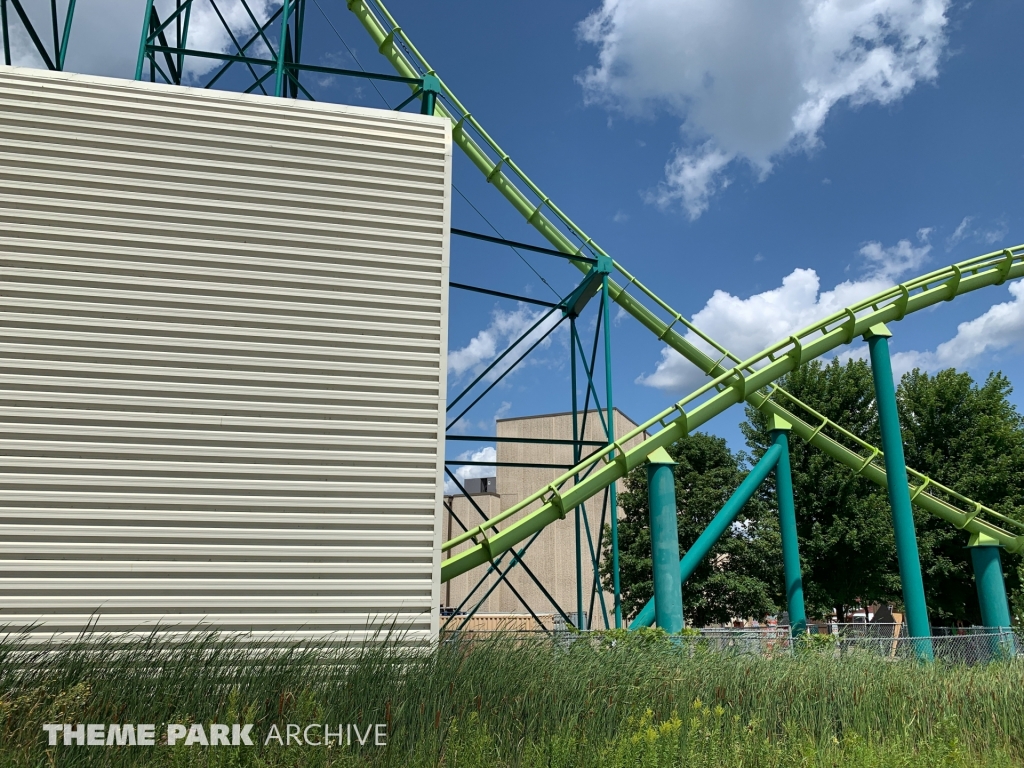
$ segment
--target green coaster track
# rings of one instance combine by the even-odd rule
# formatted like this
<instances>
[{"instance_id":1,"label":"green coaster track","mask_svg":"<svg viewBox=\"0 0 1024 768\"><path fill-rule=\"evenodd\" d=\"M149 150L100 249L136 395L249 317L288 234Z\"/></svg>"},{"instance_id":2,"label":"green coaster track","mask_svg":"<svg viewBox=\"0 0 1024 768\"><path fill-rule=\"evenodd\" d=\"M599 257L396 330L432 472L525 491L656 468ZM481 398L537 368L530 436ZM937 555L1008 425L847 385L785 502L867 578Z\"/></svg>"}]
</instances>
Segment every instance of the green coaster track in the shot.
<instances>
[{"instance_id":1,"label":"green coaster track","mask_svg":"<svg viewBox=\"0 0 1024 768\"><path fill-rule=\"evenodd\" d=\"M1024 276L1024 245L1008 248L954 264L900 284L827 317L743 361L691 323L612 258L545 195L477 121L424 58L380 0L346 0L349 9L396 72L393 76L299 63L306 0L286 0L261 24L242 0L257 31L241 43L221 16L238 55L193 50L185 48L192 0L176 0L174 9L161 22L151 0L147 0L136 78L141 78L145 60L150 62L150 78L181 85L186 55L217 59L223 63L205 87L212 87L231 65L245 65L255 81L246 90L270 95L313 98L298 79L306 71L405 83L413 93L398 109L419 99L422 111L451 120L453 139L483 176L552 247L553 251L471 233L461 234L565 257L585 275L581 284L560 306L569 317L573 301L585 302L600 287L606 322L608 298L711 378L705 385L618 439L612 433L610 379L606 391L608 444L523 501L442 544L443 552L469 546L441 563L441 580L446 581L497 559L605 489L614 497L614 482L645 461L651 452L666 446L741 401L789 423L797 436L882 488L889 487L883 452L805 405L774 382L800 365L860 338L875 325L901 320L908 314L978 289ZM913 504L975 537L986 537L1011 553L1024 553L1024 525L909 468L905 479ZM17 0L9 1L46 67L62 70L75 6L72 0L61 25L54 6L51 10L52 54ZM7 0L1 0L5 64L11 61ZM624 446L656 429L652 435L628 450Z\"/></svg>"},{"instance_id":2,"label":"green coaster track","mask_svg":"<svg viewBox=\"0 0 1024 768\"><path fill-rule=\"evenodd\" d=\"M777 415L792 424L794 434L882 488L888 485L882 450L854 436L798 400L773 382L798 366L852 342L876 325L901 320L908 314L978 289L1024 276L1024 244L954 264L900 284L827 317L743 361L706 335L615 261L561 211L490 136L452 92L379 0L349 0L347 5L400 76L414 78L432 75L440 82L440 96L433 112L453 121L453 139L482 174L553 247L570 256L590 258L571 262L586 274L596 268L619 274L624 283L609 279L609 297L664 342L712 378L710 382L587 459L523 501L441 545L445 553L470 540L474 546L442 562L442 582L490 562L640 466L651 452L672 443L733 405L746 401L765 413ZM916 471L908 470L908 484L913 504L968 533L989 535L1010 553L1024 553L1024 525L958 493ZM721 356L715 360L687 339L684 332L693 334ZM497 526L539 501L541 507L499 530ZM670 317L666 322L629 291L636 291ZM621 446L655 428L660 430L628 451ZM586 478L574 484L573 479L590 471Z\"/></svg>"}]
</instances>

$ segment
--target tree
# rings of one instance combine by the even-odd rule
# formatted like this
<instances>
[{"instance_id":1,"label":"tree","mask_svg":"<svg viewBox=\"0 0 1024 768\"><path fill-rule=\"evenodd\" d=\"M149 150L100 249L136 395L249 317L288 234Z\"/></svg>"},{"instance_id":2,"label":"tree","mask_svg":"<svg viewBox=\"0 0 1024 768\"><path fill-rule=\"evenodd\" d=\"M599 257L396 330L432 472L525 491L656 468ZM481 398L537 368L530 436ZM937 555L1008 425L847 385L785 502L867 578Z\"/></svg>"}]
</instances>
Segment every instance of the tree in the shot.
<instances>
[{"instance_id":1,"label":"tree","mask_svg":"<svg viewBox=\"0 0 1024 768\"><path fill-rule=\"evenodd\" d=\"M760 616L778 611L782 590L781 557L777 522L760 499L752 499L731 528L683 587L684 612L688 624L697 626L727 621L734 616ZM731 452L723 439L695 432L669 446L667 450L676 463L675 480L680 552L684 553L695 541L745 476L740 458ZM619 496L619 505L624 517L619 521L620 577L624 616L633 617L653 595L651 548L646 470L640 466L626 477L626 491ZM603 581L610 590L610 557L606 546L604 557Z\"/></svg>"},{"instance_id":2,"label":"tree","mask_svg":"<svg viewBox=\"0 0 1024 768\"><path fill-rule=\"evenodd\" d=\"M916 370L902 377L897 393L907 464L946 486L1024 523L1024 420L1010 401L1011 385L1001 373L992 373L981 387L967 374L950 369L932 375ZM810 616L845 615L855 604L902 603L902 594L887 492L795 437L789 441L806 605ZM684 586L684 608L688 621L697 625L777 611L783 605L780 544L775 501L774 475L770 475L730 530ZM670 446L669 452L677 462L676 489L681 553L690 547L744 476L742 457L732 454L722 439L696 433ZM981 622L966 534L943 521L915 508L915 522L929 613L934 626ZM864 360L812 362L784 377L782 385L803 402L866 441L880 445L871 368ZM630 474L619 503L625 516L620 525L620 568L625 613L632 616L653 595L646 476L641 467ZM755 459L760 459L771 444L768 419L750 406L742 429ZM1013 614L1024 619L1024 562L1007 555L1004 568Z\"/></svg>"},{"instance_id":3,"label":"tree","mask_svg":"<svg viewBox=\"0 0 1024 768\"><path fill-rule=\"evenodd\" d=\"M1014 623L1018 628L1024 630L1024 558L1018 558L1018 562L1015 581L1017 585L1016 589L1010 592L1010 600L1011 616Z\"/></svg>"},{"instance_id":4,"label":"tree","mask_svg":"<svg viewBox=\"0 0 1024 768\"><path fill-rule=\"evenodd\" d=\"M890 514L885 491L795 437L789 441L806 607L810 616L825 617L835 610L842 617L855 605L899 600L900 590ZM877 445L879 439L871 369L864 360L851 360L844 364L835 359L826 364L815 360L784 377L780 383L794 396L859 437ZM768 417L748 405L746 422L740 426L755 457L760 458L771 444ZM773 478L764 490L774 498Z\"/></svg>"},{"instance_id":5,"label":"tree","mask_svg":"<svg viewBox=\"0 0 1024 768\"><path fill-rule=\"evenodd\" d=\"M916 369L903 377L897 393L907 464L952 489L1009 516L1024 520L1024 420L1009 399L1013 387L1001 373L992 373L980 387L969 374L946 369L933 376ZM958 622L978 624L981 620L966 535L947 523L917 509L915 515L927 602L933 625L949 625ZM1020 583L1017 564L1004 557L1004 569L1011 592Z\"/></svg>"}]
</instances>

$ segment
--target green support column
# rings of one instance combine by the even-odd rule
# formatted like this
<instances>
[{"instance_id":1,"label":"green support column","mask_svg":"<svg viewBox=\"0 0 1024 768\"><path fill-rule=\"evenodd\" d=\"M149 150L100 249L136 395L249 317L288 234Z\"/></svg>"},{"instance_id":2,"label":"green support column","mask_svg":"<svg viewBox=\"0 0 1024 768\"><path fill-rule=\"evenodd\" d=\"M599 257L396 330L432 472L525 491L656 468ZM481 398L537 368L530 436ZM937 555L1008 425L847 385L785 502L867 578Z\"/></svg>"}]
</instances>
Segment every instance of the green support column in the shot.
<instances>
[{"instance_id":1,"label":"green support column","mask_svg":"<svg viewBox=\"0 0 1024 768\"><path fill-rule=\"evenodd\" d=\"M930 627L926 604L914 521L907 481L907 473L888 343L891 334L883 323L870 328L865 337L869 347L886 473L888 479L887 488L891 509L900 574L909 632L912 637L925 638L917 642L917 654L921 659L933 660Z\"/></svg>"},{"instance_id":2,"label":"green support column","mask_svg":"<svg viewBox=\"0 0 1024 768\"><path fill-rule=\"evenodd\" d=\"M969 541L983 625L990 630L1008 633L1012 631L1010 614L1001 562L1000 547L996 540L982 533L974 533ZM994 644L994 652L1015 655L1011 635L1008 647L996 637Z\"/></svg>"},{"instance_id":3,"label":"green support column","mask_svg":"<svg viewBox=\"0 0 1024 768\"><path fill-rule=\"evenodd\" d=\"M655 622L657 626L672 634L680 632L684 625L680 570L674 470L675 463L664 448L659 448L648 456L647 473L655 607Z\"/></svg>"},{"instance_id":4,"label":"green support column","mask_svg":"<svg viewBox=\"0 0 1024 768\"><path fill-rule=\"evenodd\" d=\"M806 633L806 618L794 501L789 454L788 433L793 426L780 417L773 415L771 424L773 444L781 449L775 468L777 497L784 570L784 576L790 625L791 637L797 637Z\"/></svg>"}]
</instances>

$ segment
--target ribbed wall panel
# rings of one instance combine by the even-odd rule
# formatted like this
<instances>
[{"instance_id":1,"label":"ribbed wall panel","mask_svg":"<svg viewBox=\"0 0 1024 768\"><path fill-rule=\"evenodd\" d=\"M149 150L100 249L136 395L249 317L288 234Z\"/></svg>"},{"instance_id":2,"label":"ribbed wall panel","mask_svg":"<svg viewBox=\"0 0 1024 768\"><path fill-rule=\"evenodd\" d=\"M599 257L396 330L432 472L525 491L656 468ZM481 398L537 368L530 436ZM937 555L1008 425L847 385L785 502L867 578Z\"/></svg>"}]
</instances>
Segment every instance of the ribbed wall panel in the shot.
<instances>
[{"instance_id":1,"label":"ribbed wall panel","mask_svg":"<svg viewBox=\"0 0 1024 768\"><path fill-rule=\"evenodd\" d=\"M416 640L437 632L451 147L448 122L418 115L0 67L0 255L2 262L0 376L0 624L69 636L97 617L100 628L127 632L202 624L261 637L361 637L394 620Z\"/></svg>"}]
</instances>

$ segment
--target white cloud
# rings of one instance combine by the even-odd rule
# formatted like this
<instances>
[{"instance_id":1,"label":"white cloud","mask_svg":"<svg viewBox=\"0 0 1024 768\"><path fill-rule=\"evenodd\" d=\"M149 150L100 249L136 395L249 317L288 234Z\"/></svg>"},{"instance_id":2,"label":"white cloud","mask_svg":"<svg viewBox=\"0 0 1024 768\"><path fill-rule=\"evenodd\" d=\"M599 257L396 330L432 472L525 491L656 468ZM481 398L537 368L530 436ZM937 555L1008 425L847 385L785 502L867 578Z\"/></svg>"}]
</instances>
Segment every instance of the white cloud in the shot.
<instances>
[{"instance_id":1,"label":"white cloud","mask_svg":"<svg viewBox=\"0 0 1024 768\"><path fill-rule=\"evenodd\" d=\"M701 310L693 316L692 322L706 334L743 359L832 313L890 287L898 276L922 266L932 248L926 241L930 233L929 228L918 231L919 246L905 239L887 248L876 242L867 243L859 250L868 270L861 279L844 281L831 289L822 291L819 277L814 269L796 269L784 278L781 286L746 298L741 298L720 290L716 291ZM708 381L703 373L674 350L665 347L653 373L637 378L638 383L674 392L688 392ZM693 334L687 333L688 340L716 359L721 356Z\"/></svg>"},{"instance_id":2,"label":"white cloud","mask_svg":"<svg viewBox=\"0 0 1024 768\"><path fill-rule=\"evenodd\" d=\"M469 372L478 374L495 358L539 320L547 310L541 309L534 310L520 303L515 310L509 311L498 308L493 311L490 324L479 332L464 347L448 352L448 372L457 377ZM561 318L560 312L553 312L512 352L488 375L493 378L499 376L503 371L531 347L534 342L550 330ZM550 344L550 337L541 343L542 348Z\"/></svg>"},{"instance_id":3,"label":"white cloud","mask_svg":"<svg viewBox=\"0 0 1024 768\"><path fill-rule=\"evenodd\" d=\"M226 52L235 50L231 39L210 3L199 0L193 3L187 41L188 47L206 51ZM258 30L240 2L227 2L217 6L238 42L243 46ZM186 60L185 80L191 81L217 68L222 67L222 63L211 59L191 58ZM261 26L281 4L280 0L248 0L249 6ZM266 45L259 41L246 50L247 55L261 57L270 53ZM164 0L165 11L161 12L161 18L166 18L173 6L168 0ZM268 33L268 37L277 45L279 32L275 37Z\"/></svg>"},{"instance_id":4,"label":"white cloud","mask_svg":"<svg viewBox=\"0 0 1024 768\"><path fill-rule=\"evenodd\" d=\"M950 250L963 240L967 234L967 229L973 217L969 216L965 216L952 234L947 240L947 250Z\"/></svg>"},{"instance_id":5,"label":"white cloud","mask_svg":"<svg viewBox=\"0 0 1024 768\"><path fill-rule=\"evenodd\" d=\"M65 66L66 71L124 78L134 77L146 3L142 0L90 0L76 4ZM189 48L210 51L226 52L234 50L230 38L208 1L197 0L193 3L187 43ZM19 66L38 67L44 66L9 2L8 17L11 29L12 63ZM227 2L217 4L239 42L243 43L256 31L240 2ZM42 41L52 47L50 28L50 4L45 0L23 0L22 4ZM217 67L221 63L208 59L193 58L187 61L186 82ZM262 24L281 4L280 0L250 0L249 6ZM173 10L174 4L169 0L157 0L155 5L162 20ZM58 2L58 18L62 25L67 2ZM247 53L262 55L267 48L252 46ZM174 45L173 24L168 30L168 44Z\"/></svg>"},{"instance_id":6,"label":"white cloud","mask_svg":"<svg viewBox=\"0 0 1024 768\"><path fill-rule=\"evenodd\" d=\"M934 371L952 367L963 369L974 365L983 355L1009 349L1017 350L1024 349L1024 283L1018 281L1008 285L1012 300L992 305L985 313L978 317L960 324L954 337L938 345L934 351L909 351L895 353L892 358L894 374L897 378L907 371L917 368Z\"/></svg>"},{"instance_id":7,"label":"white cloud","mask_svg":"<svg viewBox=\"0 0 1024 768\"><path fill-rule=\"evenodd\" d=\"M933 228L923 228L918 231L918 238L921 244L915 247L908 239L902 239L894 246L883 248L880 242L874 241L865 244L859 251L871 268L875 277L891 281L895 280L898 276L917 269L926 261L931 249L928 239Z\"/></svg>"},{"instance_id":8,"label":"white cloud","mask_svg":"<svg viewBox=\"0 0 1024 768\"><path fill-rule=\"evenodd\" d=\"M1009 228L1005 222L1001 222L979 233L982 240L988 245L995 245L1004 239L1009 232Z\"/></svg>"},{"instance_id":9,"label":"white cloud","mask_svg":"<svg viewBox=\"0 0 1024 768\"><path fill-rule=\"evenodd\" d=\"M461 484L465 485L465 481L471 478L494 477L497 469L492 465L490 466L459 466L453 472ZM480 462L496 462L496 449L490 445L478 450L470 450L459 454L456 460ZM444 494L449 495L456 495L461 493L455 483L446 477Z\"/></svg>"},{"instance_id":10,"label":"white cloud","mask_svg":"<svg viewBox=\"0 0 1024 768\"><path fill-rule=\"evenodd\" d=\"M1005 221L998 221L990 225L981 227L970 227L977 217L971 216L965 216L955 230L946 240L946 250L950 251L963 241L980 242L990 246L995 245L1006 238L1009 228Z\"/></svg>"},{"instance_id":11,"label":"white cloud","mask_svg":"<svg viewBox=\"0 0 1024 768\"><path fill-rule=\"evenodd\" d=\"M693 219L706 210L710 197L729 183L725 171L733 161L744 160L763 179L782 153L819 146L819 133L831 109L842 100L856 106L870 103L889 104L905 96L918 82L935 79L945 43L946 13L950 0L775 0L603 0L603 5L578 24L580 38L599 47L598 62L579 76L587 98L628 115L650 117L662 109L682 119L681 145L666 165L666 178L651 198L664 205L677 200Z\"/></svg>"},{"instance_id":12,"label":"white cloud","mask_svg":"<svg viewBox=\"0 0 1024 768\"><path fill-rule=\"evenodd\" d=\"M647 200L663 207L678 199L682 200L690 218L694 220L708 209L711 195L728 187L732 181L723 174L724 169L736 158L736 154L724 152L717 148L711 139L691 152L677 152L665 167L666 181L646 195Z\"/></svg>"}]
</instances>

